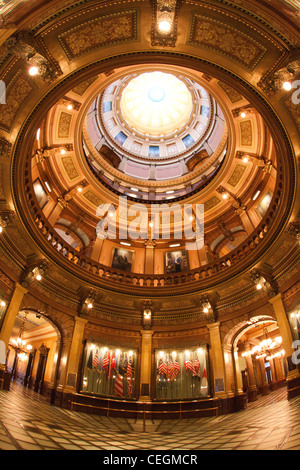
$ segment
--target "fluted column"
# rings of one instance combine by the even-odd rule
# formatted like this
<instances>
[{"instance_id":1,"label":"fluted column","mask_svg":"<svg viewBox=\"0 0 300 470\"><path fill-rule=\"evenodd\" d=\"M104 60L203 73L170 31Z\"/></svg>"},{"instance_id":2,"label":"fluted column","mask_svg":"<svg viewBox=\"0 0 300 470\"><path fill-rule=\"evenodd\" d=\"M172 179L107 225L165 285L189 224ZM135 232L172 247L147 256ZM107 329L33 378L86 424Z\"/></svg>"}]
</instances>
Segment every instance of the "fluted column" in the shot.
<instances>
[{"instance_id":1,"label":"fluted column","mask_svg":"<svg viewBox=\"0 0 300 470\"><path fill-rule=\"evenodd\" d=\"M24 296L28 291L24 287L17 283L16 283L14 291L6 312L4 318L0 334L0 338L5 344L6 348L7 348L13 327L21 305Z\"/></svg>"},{"instance_id":2,"label":"fluted column","mask_svg":"<svg viewBox=\"0 0 300 470\"><path fill-rule=\"evenodd\" d=\"M265 365L264 358L262 357L257 359L259 360L258 361L261 373L262 385L262 395L267 395L269 392L269 386L266 375Z\"/></svg>"},{"instance_id":3,"label":"fluted column","mask_svg":"<svg viewBox=\"0 0 300 470\"><path fill-rule=\"evenodd\" d=\"M220 322L209 324L207 326L209 330L210 335L211 355L213 369L214 383L214 397L227 397L225 385L226 381L225 368L223 353L220 334Z\"/></svg>"},{"instance_id":4,"label":"fluted column","mask_svg":"<svg viewBox=\"0 0 300 470\"><path fill-rule=\"evenodd\" d=\"M140 362L141 366L140 379L140 395L139 399L142 401L149 401L150 399L151 372L152 345L152 338L154 331L150 330L142 330L141 333L142 337L141 352L141 358Z\"/></svg>"},{"instance_id":5,"label":"fluted column","mask_svg":"<svg viewBox=\"0 0 300 470\"><path fill-rule=\"evenodd\" d=\"M245 342L245 350L248 354L246 356L246 363L248 375L248 401L251 402L257 400L257 390L254 371L253 363L251 354L250 353L251 348L249 342Z\"/></svg>"},{"instance_id":6,"label":"fluted column","mask_svg":"<svg viewBox=\"0 0 300 470\"><path fill-rule=\"evenodd\" d=\"M80 359L82 351L83 345L83 339L85 326L88 320L84 319L80 317L75 317L74 321L75 323L72 337L71 341L68 345L63 352L62 360L65 365L64 379L63 388L63 392L75 392Z\"/></svg>"},{"instance_id":7,"label":"fluted column","mask_svg":"<svg viewBox=\"0 0 300 470\"><path fill-rule=\"evenodd\" d=\"M282 295L279 294L269 300L273 307L280 332L282 339L282 346L284 350L287 361L288 370L286 379L288 388L288 398L300 395L300 380L299 365L294 363L293 358L293 353L296 351L293 347L293 338L289 322L284 306L282 299Z\"/></svg>"}]
</instances>

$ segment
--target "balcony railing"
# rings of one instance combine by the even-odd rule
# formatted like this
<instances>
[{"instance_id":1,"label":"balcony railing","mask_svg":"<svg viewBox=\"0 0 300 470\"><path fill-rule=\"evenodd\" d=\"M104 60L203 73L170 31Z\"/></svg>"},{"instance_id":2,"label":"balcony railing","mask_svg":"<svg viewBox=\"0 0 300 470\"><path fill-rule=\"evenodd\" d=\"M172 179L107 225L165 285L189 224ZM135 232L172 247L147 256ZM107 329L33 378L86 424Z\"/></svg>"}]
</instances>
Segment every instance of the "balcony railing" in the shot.
<instances>
[{"instance_id":1,"label":"balcony railing","mask_svg":"<svg viewBox=\"0 0 300 470\"><path fill-rule=\"evenodd\" d=\"M163 287L168 287L196 283L202 280L207 280L217 275L228 271L251 254L256 254L257 249L265 240L266 236L269 232L277 213L282 193L281 187L278 183L273 199L264 218L251 235L234 250L225 256L213 262L185 272L169 274L155 274L151 275L125 272L114 268L103 265L86 256L69 245L55 230L49 223L43 214L32 190L28 191L27 185L27 194L30 208L35 224L43 238L49 245L52 249L69 263L92 275L97 276L99 280L122 283L127 286L148 287L158 288Z\"/></svg>"}]
</instances>

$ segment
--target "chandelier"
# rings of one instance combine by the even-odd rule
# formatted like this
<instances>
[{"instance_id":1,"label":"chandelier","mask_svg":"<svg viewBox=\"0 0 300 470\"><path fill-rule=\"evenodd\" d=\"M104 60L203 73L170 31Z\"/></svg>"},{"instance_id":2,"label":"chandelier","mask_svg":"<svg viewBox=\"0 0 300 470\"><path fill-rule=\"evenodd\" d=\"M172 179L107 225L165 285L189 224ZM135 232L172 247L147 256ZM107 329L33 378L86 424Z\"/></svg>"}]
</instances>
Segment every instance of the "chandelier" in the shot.
<instances>
[{"instance_id":1,"label":"chandelier","mask_svg":"<svg viewBox=\"0 0 300 470\"><path fill-rule=\"evenodd\" d=\"M28 314L28 312L26 312L23 319L23 323L19 331L18 337L16 338L10 338L9 344L18 351L17 357L23 362L27 359L27 353L31 351L33 348L31 344L27 344L26 340L23 339L23 334L25 326L26 319Z\"/></svg>"},{"instance_id":2,"label":"chandelier","mask_svg":"<svg viewBox=\"0 0 300 470\"><path fill-rule=\"evenodd\" d=\"M257 345L256 345L249 351L242 353L242 357L246 357L252 355L257 359L264 357L268 360L272 359L276 357L282 357L285 355L285 351L283 349L279 350L282 344L282 337L280 336L276 337L273 339L268 336L267 328L264 327L265 338Z\"/></svg>"}]
</instances>

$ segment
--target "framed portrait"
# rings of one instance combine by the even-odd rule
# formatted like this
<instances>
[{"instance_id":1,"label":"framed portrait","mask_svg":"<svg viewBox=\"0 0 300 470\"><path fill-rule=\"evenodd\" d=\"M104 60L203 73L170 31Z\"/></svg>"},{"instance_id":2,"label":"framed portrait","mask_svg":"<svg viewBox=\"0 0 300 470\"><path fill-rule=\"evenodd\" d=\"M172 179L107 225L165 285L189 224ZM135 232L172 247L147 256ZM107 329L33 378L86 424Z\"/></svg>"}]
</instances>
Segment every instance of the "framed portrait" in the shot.
<instances>
[{"instance_id":1,"label":"framed portrait","mask_svg":"<svg viewBox=\"0 0 300 470\"><path fill-rule=\"evenodd\" d=\"M117 269L127 272L131 272L132 271L134 255L134 251L120 248L114 248L113 251L112 258L111 267Z\"/></svg>"},{"instance_id":2,"label":"framed portrait","mask_svg":"<svg viewBox=\"0 0 300 470\"><path fill-rule=\"evenodd\" d=\"M170 251L165 253L165 273L168 274L172 273L183 272L189 269L188 259L187 252L184 250L178 250L176 251Z\"/></svg>"},{"instance_id":3,"label":"framed portrait","mask_svg":"<svg viewBox=\"0 0 300 470\"><path fill-rule=\"evenodd\" d=\"M46 191L39 178L38 178L33 182L33 186L36 197L41 208L42 210L49 200L49 197Z\"/></svg>"}]
</instances>

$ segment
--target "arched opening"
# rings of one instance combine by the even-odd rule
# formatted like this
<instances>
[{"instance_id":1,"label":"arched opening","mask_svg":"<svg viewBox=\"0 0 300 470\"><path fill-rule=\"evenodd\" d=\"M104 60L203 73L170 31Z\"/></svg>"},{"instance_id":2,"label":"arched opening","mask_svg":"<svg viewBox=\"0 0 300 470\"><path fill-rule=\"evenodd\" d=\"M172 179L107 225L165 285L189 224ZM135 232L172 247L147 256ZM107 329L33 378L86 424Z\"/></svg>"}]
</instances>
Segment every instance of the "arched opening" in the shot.
<instances>
[{"instance_id":1,"label":"arched opening","mask_svg":"<svg viewBox=\"0 0 300 470\"><path fill-rule=\"evenodd\" d=\"M61 348L61 334L57 326L43 313L36 310L28 309L23 309L18 312L11 335L9 342L6 361L7 369L11 374L12 380L40 394L51 397L52 391L55 389Z\"/></svg>"},{"instance_id":2,"label":"arched opening","mask_svg":"<svg viewBox=\"0 0 300 470\"><path fill-rule=\"evenodd\" d=\"M281 387L285 386L288 369L286 361L285 352L282 345L282 340L279 328L275 319L269 316L253 316L249 320L241 322L237 325L226 335L224 343L224 350L231 351L233 361L234 381L236 389L236 393L245 394L247 402L256 401L259 396L267 395Z\"/></svg>"}]
</instances>

